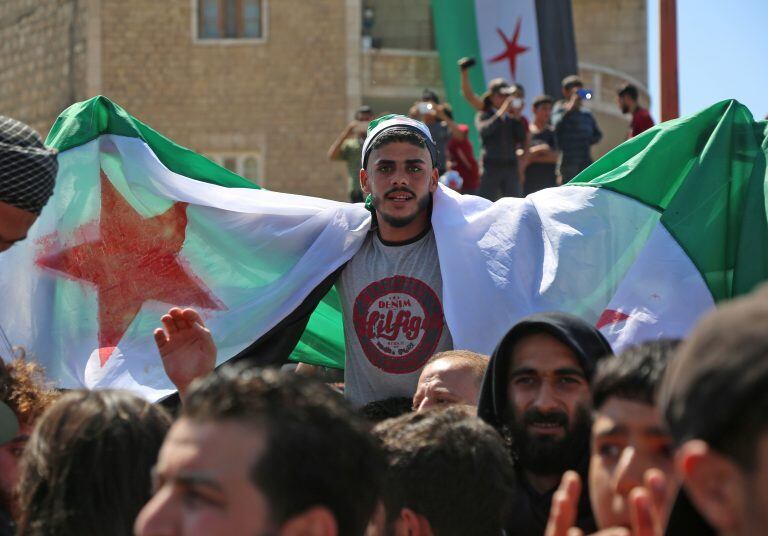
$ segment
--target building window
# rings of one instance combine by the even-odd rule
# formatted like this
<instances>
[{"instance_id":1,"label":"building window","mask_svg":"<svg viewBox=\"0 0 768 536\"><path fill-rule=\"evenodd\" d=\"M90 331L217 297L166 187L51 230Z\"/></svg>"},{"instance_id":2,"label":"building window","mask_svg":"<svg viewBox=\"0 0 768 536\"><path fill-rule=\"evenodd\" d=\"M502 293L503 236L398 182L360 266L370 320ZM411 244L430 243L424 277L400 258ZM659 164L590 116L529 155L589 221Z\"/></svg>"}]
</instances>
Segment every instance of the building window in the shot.
<instances>
[{"instance_id":1,"label":"building window","mask_svg":"<svg viewBox=\"0 0 768 536\"><path fill-rule=\"evenodd\" d=\"M413 50L420 51L435 51L434 30L430 0L362 0L362 40L363 48Z\"/></svg>"},{"instance_id":2,"label":"building window","mask_svg":"<svg viewBox=\"0 0 768 536\"><path fill-rule=\"evenodd\" d=\"M263 160L260 153L220 153L207 155L209 158L229 170L251 181L260 186L264 186L265 182L263 172Z\"/></svg>"},{"instance_id":3,"label":"building window","mask_svg":"<svg viewBox=\"0 0 768 536\"><path fill-rule=\"evenodd\" d=\"M263 39L265 34L265 18L266 0L197 0L197 33L198 39Z\"/></svg>"}]
</instances>

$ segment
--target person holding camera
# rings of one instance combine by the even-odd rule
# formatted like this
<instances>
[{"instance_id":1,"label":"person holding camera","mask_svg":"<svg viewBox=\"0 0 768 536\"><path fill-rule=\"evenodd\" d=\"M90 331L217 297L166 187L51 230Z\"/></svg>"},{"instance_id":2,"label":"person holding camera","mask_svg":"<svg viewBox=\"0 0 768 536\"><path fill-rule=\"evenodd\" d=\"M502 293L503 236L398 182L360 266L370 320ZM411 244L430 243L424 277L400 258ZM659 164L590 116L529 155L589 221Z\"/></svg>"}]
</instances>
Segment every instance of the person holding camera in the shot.
<instances>
[{"instance_id":1,"label":"person holding camera","mask_svg":"<svg viewBox=\"0 0 768 536\"><path fill-rule=\"evenodd\" d=\"M347 166L349 197L351 203L363 202L364 198L359 181L360 160L362 144L366 137L368 124L373 118L373 112L369 106L362 106L355 112L355 119L349 123L328 150L328 158L331 160L344 161Z\"/></svg>"},{"instance_id":2,"label":"person holding camera","mask_svg":"<svg viewBox=\"0 0 768 536\"><path fill-rule=\"evenodd\" d=\"M476 116L476 127L481 139L482 148L481 152L482 170L479 195L493 201L503 197L521 197L524 179L523 167L528 155L527 133L520 116L520 111L523 105L522 100L515 94L515 90L504 79L495 79L490 82L488 89L481 99L484 107Z\"/></svg>"},{"instance_id":3,"label":"person holding camera","mask_svg":"<svg viewBox=\"0 0 768 536\"><path fill-rule=\"evenodd\" d=\"M437 148L437 168L441 176L446 170L446 146L451 137L451 133L457 125L451 126L449 119L444 112L444 105L440 105L440 100L437 94L433 91L426 88L423 92L420 100L415 102L408 112L410 117L421 121L427 126Z\"/></svg>"},{"instance_id":4,"label":"person holding camera","mask_svg":"<svg viewBox=\"0 0 768 536\"><path fill-rule=\"evenodd\" d=\"M469 57L464 57L457 62L460 69L461 91L463 97L476 111L480 112L484 111L486 107L482 97L474 93L469 77L469 69L476 65L476 59ZM525 131L528 132L529 128L529 121L523 112L525 95L524 87L520 84L516 82L512 86L514 95L520 99L519 106L516 106L518 116L523 125ZM498 80L504 80L500 78Z\"/></svg>"},{"instance_id":5,"label":"person holding camera","mask_svg":"<svg viewBox=\"0 0 768 536\"><path fill-rule=\"evenodd\" d=\"M591 100L592 92L584 88L581 79L575 75L570 75L562 80L562 92L565 99L558 102L552 113L552 120L555 131L557 144L561 152L558 164L558 179L561 184L569 181L592 163L590 147L600 141L602 134L593 115L583 105L583 100Z\"/></svg>"}]
</instances>

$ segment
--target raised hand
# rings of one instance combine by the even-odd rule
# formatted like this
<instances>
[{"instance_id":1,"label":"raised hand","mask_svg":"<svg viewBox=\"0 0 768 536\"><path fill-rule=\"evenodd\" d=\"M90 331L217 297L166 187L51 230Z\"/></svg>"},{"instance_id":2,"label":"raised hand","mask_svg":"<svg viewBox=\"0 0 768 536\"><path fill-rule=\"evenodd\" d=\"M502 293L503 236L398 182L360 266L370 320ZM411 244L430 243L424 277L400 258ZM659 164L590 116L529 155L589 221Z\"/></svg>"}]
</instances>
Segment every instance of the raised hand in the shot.
<instances>
[{"instance_id":1,"label":"raised hand","mask_svg":"<svg viewBox=\"0 0 768 536\"><path fill-rule=\"evenodd\" d=\"M574 527L577 518L579 497L581 492L581 480L577 472L572 471L568 471L564 474L558 489L553 496L548 522L544 536L583 536L583 532Z\"/></svg>"},{"instance_id":2,"label":"raised hand","mask_svg":"<svg viewBox=\"0 0 768 536\"><path fill-rule=\"evenodd\" d=\"M157 328L154 332L154 338L160 354L166 374L177 388L182 399L193 380L205 376L214 370L216 359L216 347L211 335L198 312L192 308L185 309L173 308L160 319L164 328Z\"/></svg>"},{"instance_id":3,"label":"raised hand","mask_svg":"<svg viewBox=\"0 0 768 536\"><path fill-rule=\"evenodd\" d=\"M629 496L629 508L633 536L663 536L666 517L666 477L659 469L650 469L644 473L644 485L633 489Z\"/></svg>"}]
</instances>

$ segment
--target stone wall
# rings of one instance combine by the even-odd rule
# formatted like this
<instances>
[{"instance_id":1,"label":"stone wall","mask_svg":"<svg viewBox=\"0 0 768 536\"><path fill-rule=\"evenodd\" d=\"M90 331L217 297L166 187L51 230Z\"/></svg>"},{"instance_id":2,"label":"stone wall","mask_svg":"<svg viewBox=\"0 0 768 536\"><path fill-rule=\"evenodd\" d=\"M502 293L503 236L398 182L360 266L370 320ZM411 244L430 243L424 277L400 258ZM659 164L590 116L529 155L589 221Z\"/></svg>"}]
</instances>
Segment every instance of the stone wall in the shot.
<instances>
[{"instance_id":1,"label":"stone wall","mask_svg":"<svg viewBox=\"0 0 768 536\"><path fill-rule=\"evenodd\" d=\"M45 135L59 113L71 103L83 98L85 94L86 18L88 3L84 0L1 0L0 5L0 114L12 116L29 124Z\"/></svg>"},{"instance_id":2,"label":"stone wall","mask_svg":"<svg viewBox=\"0 0 768 536\"><path fill-rule=\"evenodd\" d=\"M579 62L587 62L612 68L626 73L644 84L647 84L647 21L646 0L572 0L575 35Z\"/></svg>"},{"instance_id":3,"label":"stone wall","mask_svg":"<svg viewBox=\"0 0 768 536\"><path fill-rule=\"evenodd\" d=\"M241 152L256 152L264 157L264 182L270 189L311 195L342 198L344 194L343 168L326 160L326 150L347 121L345 3L339 0L268 0L266 38L264 42L196 41L193 29L193 3L189 0L133 0L129 2L101 0L101 80L102 92L140 119L181 144L206 154Z\"/></svg>"}]
</instances>

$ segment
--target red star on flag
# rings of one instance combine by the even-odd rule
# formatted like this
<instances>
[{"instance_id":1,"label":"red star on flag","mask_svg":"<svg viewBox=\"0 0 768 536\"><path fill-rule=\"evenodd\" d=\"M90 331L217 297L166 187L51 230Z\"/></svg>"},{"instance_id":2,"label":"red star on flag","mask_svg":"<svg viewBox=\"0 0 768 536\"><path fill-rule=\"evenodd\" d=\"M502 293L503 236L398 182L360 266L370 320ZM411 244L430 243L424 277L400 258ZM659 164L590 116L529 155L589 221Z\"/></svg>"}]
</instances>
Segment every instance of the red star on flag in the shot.
<instances>
[{"instance_id":1,"label":"red star on flag","mask_svg":"<svg viewBox=\"0 0 768 536\"><path fill-rule=\"evenodd\" d=\"M603 312L597 322L596 327L598 329L624 321L630 318L630 316L620 311L616 310L607 309L603 311Z\"/></svg>"},{"instance_id":2,"label":"red star on flag","mask_svg":"<svg viewBox=\"0 0 768 536\"><path fill-rule=\"evenodd\" d=\"M512 79L514 82L516 79L516 63L518 55L524 53L529 50L529 47L523 46L518 43L521 27L521 17L519 17L517 21L513 36L510 40L504 33L501 28L497 27L497 31L501 38L504 42L506 47L504 51L489 60L491 62L498 62L508 60Z\"/></svg>"},{"instance_id":3,"label":"red star on flag","mask_svg":"<svg viewBox=\"0 0 768 536\"><path fill-rule=\"evenodd\" d=\"M74 234L81 242L53 254L43 254L35 260L39 266L56 271L60 275L95 285L98 296L98 337L100 349L100 363L102 368L145 302L150 299L177 306L193 306L213 310L225 309L203 282L193 274L179 254L185 239L187 222L186 203L175 203L162 214L148 218L140 216L114 187L102 170L101 175L101 215L99 221L86 224L75 230ZM55 242L56 235L40 239L42 244ZM97 238L88 239L94 235L94 228L98 229Z\"/></svg>"}]
</instances>

